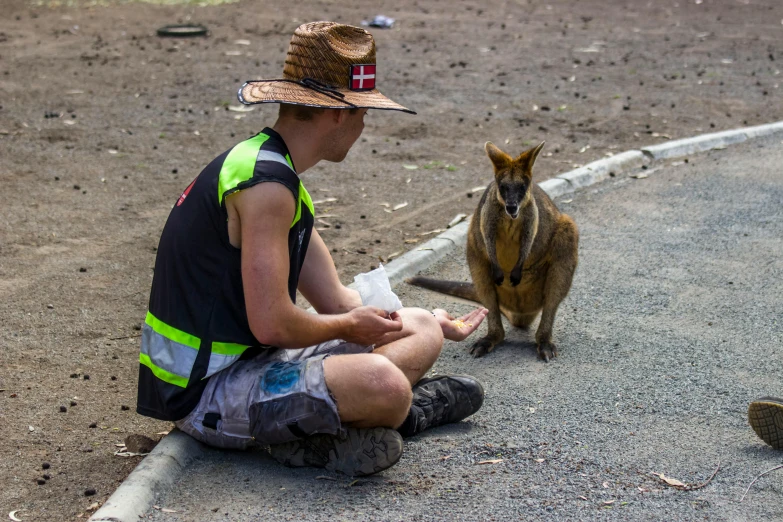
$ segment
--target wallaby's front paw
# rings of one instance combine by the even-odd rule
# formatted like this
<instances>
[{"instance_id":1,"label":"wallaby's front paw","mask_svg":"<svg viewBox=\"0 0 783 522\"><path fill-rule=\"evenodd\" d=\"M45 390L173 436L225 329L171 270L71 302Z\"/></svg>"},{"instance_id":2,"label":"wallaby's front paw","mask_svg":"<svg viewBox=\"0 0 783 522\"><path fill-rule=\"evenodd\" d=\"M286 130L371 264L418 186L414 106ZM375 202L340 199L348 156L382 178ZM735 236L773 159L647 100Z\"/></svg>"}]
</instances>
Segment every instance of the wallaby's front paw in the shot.
<instances>
[{"instance_id":1,"label":"wallaby's front paw","mask_svg":"<svg viewBox=\"0 0 783 522\"><path fill-rule=\"evenodd\" d=\"M470 349L470 353L476 358L481 357L489 353L494 349L495 343L488 337L483 337L477 341L472 345Z\"/></svg>"},{"instance_id":2,"label":"wallaby's front paw","mask_svg":"<svg viewBox=\"0 0 783 522\"><path fill-rule=\"evenodd\" d=\"M504 280L504 275L502 270L498 265L494 265L492 269L493 271L493 279L496 285L498 286L502 285L502 284Z\"/></svg>"},{"instance_id":3,"label":"wallaby's front paw","mask_svg":"<svg viewBox=\"0 0 783 522\"><path fill-rule=\"evenodd\" d=\"M511 285L515 287L516 286L521 282L522 274L522 267L520 266L513 269L510 274L510 281Z\"/></svg>"},{"instance_id":4,"label":"wallaby's front paw","mask_svg":"<svg viewBox=\"0 0 783 522\"><path fill-rule=\"evenodd\" d=\"M549 362L551 358L557 357L558 354L556 344L549 342L545 342L537 345L538 357L545 362Z\"/></svg>"}]
</instances>

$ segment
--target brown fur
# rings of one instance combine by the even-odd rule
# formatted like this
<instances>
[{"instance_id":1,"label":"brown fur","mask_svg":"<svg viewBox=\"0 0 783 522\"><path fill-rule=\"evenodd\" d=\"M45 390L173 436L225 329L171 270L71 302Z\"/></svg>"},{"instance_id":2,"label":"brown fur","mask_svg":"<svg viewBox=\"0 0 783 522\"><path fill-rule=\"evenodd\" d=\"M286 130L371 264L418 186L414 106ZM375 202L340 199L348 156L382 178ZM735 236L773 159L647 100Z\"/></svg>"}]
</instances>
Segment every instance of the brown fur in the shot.
<instances>
[{"instance_id":1,"label":"brown fur","mask_svg":"<svg viewBox=\"0 0 783 522\"><path fill-rule=\"evenodd\" d=\"M484 148L494 167L496 179L487 187L472 218L467 239L467 258L473 284L436 280L420 277L409 279L408 283L479 302L489 310L487 335L474 343L469 351L477 358L491 352L505 337L500 313L504 314L514 327L528 328L538 315L542 314L536 336L538 356L546 361L558 354L552 339L552 329L558 306L569 292L578 261L578 231L573 219L560 212L544 191L532 181L532 168L544 142L514 159L488 141Z\"/></svg>"}]
</instances>

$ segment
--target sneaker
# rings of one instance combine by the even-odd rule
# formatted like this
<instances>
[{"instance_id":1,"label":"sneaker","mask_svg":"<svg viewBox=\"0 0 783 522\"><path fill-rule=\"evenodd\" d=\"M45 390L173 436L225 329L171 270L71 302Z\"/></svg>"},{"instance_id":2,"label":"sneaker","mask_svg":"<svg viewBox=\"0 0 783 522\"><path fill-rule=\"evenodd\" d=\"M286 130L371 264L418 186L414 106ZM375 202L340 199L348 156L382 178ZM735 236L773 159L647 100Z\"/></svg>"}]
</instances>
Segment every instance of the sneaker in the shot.
<instances>
[{"instance_id":1,"label":"sneaker","mask_svg":"<svg viewBox=\"0 0 783 522\"><path fill-rule=\"evenodd\" d=\"M771 397L763 397L749 404L748 413L748 420L750 425L758 436L760 438L775 449L783 449L783 400Z\"/></svg>"},{"instance_id":2,"label":"sneaker","mask_svg":"<svg viewBox=\"0 0 783 522\"><path fill-rule=\"evenodd\" d=\"M291 467L316 467L339 472L352 476L366 476L385 470L398 462L403 452L403 442L398 432L392 429L378 427L369 429L346 428L346 437L323 434L318 434L286 443L269 446L272 457L282 464Z\"/></svg>"},{"instance_id":3,"label":"sneaker","mask_svg":"<svg viewBox=\"0 0 783 522\"><path fill-rule=\"evenodd\" d=\"M408 416L398 430L403 437L409 437L417 434L426 429L463 420L480 409L484 398L484 391L482 385L472 377L461 375L443 375L420 380L413 388L413 398L411 408Z\"/></svg>"}]
</instances>

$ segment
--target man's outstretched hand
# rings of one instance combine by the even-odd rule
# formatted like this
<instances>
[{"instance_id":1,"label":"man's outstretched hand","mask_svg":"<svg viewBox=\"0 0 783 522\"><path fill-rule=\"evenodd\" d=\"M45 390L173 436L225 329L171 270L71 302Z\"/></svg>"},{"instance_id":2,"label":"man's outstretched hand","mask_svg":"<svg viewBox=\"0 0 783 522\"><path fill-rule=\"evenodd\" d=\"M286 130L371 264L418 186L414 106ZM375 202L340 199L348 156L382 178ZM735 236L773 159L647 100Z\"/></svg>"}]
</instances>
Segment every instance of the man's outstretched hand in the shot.
<instances>
[{"instance_id":1,"label":"man's outstretched hand","mask_svg":"<svg viewBox=\"0 0 783 522\"><path fill-rule=\"evenodd\" d=\"M487 308L480 307L456 319L451 316L445 309L435 309L432 311L439 323L442 329L445 338L454 341L461 341L465 339L477 329L486 316L488 312Z\"/></svg>"}]
</instances>

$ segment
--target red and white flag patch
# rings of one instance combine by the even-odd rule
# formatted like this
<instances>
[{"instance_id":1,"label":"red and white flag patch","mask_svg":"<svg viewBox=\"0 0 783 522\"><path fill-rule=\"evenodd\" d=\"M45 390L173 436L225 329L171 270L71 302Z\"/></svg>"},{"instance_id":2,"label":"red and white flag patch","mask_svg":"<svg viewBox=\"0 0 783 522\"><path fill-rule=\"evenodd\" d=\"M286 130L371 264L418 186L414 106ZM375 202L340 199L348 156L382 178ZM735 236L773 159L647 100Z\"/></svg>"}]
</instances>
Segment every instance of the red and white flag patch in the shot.
<instances>
[{"instance_id":1,"label":"red and white flag patch","mask_svg":"<svg viewBox=\"0 0 783 522\"><path fill-rule=\"evenodd\" d=\"M359 65L350 65L350 73L349 88L354 91L360 91L371 90L375 88L376 70L376 64L359 64Z\"/></svg>"}]
</instances>

